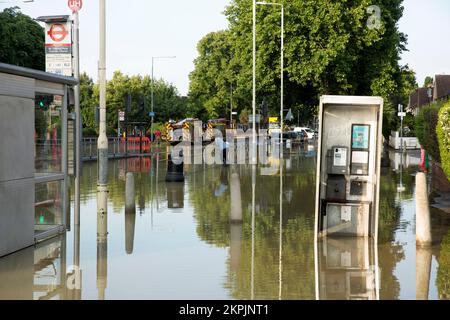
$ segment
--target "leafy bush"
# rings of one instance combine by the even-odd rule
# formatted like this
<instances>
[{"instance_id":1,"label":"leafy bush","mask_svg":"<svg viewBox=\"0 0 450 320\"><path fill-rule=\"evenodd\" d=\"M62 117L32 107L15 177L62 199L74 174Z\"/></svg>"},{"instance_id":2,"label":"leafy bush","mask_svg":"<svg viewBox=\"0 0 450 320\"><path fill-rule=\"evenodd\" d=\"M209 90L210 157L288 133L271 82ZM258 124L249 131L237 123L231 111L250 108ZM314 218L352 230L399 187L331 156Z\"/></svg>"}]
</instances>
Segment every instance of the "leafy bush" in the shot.
<instances>
[{"instance_id":1,"label":"leafy bush","mask_svg":"<svg viewBox=\"0 0 450 320\"><path fill-rule=\"evenodd\" d=\"M109 127L108 127L106 131L107 136L110 137L116 137L117 135L117 130L113 128Z\"/></svg>"},{"instance_id":2,"label":"leafy bush","mask_svg":"<svg viewBox=\"0 0 450 320\"><path fill-rule=\"evenodd\" d=\"M436 129L438 123L439 111L444 103L438 102L424 107L416 118L415 123L415 133L419 140L422 147L432 156L434 160L440 162L440 156L439 145L437 136Z\"/></svg>"},{"instance_id":3,"label":"leafy bush","mask_svg":"<svg viewBox=\"0 0 450 320\"><path fill-rule=\"evenodd\" d=\"M83 136L84 138L88 138L97 137L98 135L96 130L92 128L83 128Z\"/></svg>"},{"instance_id":4,"label":"leafy bush","mask_svg":"<svg viewBox=\"0 0 450 320\"><path fill-rule=\"evenodd\" d=\"M440 150L441 162L444 171L450 180L450 101L443 106L439 113L439 118L437 128L436 130L439 143Z\"/></svg>"}]
</instances>

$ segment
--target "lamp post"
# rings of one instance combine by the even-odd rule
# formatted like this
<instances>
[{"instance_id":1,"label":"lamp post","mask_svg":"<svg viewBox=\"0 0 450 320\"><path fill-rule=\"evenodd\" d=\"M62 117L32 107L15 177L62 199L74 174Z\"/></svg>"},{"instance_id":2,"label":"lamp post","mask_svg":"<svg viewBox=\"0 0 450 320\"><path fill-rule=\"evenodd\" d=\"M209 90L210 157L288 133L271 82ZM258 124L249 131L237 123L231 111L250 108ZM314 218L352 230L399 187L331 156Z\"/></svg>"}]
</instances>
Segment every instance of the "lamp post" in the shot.
<instances>
[{"instance_id":1,"label":"lamp post","mask_svg":"<svg viewBox=\"0 0 450 320\"><path fill-rule=\"evenodd\" d=\"M153 135L154 115L154 61L158 59L174 59L177 57L175 56L159 56L155 57L152 57L152 65L151 84L151 134L150 138L152 141L150 142L153 142Z\"/></svg>"},{"instance_id":2,"label":"lamp post","mask_svg":"<svg viewBox=\"0 0 450 320\"><path fill-rule=\"evenodd\" d=\"M433 85L431 84L429 84L427 90L427 95L429 99L429 103L431 104L433 96Z\"/></svg>"},{"instance_id":3,"label":"lamp post","mask_svg":"<svg viewBox=\"0 0 450 320\"><path fill-rule=\"evenodd\" d=\"M280 101L281 99L280 108L280 117L281 137L281 141L283 141L284 113L284 5L280 3L259 2L255 2L254 15L254 29L253 33L254 37L254 53L253 51L254 57L254 77L253 81L254 85L254 106L255 108L256 102L256 42L256 5L277 6L281 8L281 60L280 64L281 74L280 79L281 77L281 91L280 96L281 94ZM254 143L256 143L256 130L254 125ZM254 117L256 119L256 112L254 108Z\"/></svg>"}]
</instances>

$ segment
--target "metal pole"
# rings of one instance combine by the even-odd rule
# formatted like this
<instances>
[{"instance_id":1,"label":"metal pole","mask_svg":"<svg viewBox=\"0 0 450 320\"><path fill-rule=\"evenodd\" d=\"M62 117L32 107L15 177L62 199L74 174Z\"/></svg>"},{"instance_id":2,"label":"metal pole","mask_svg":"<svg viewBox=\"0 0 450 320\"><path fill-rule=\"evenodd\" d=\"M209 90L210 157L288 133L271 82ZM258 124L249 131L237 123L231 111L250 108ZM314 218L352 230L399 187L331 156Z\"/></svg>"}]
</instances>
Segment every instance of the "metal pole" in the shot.
<instances>
[{"instance_id":1,"label":"metal pole","mask_svg":"<svg viewBox=\"0 0 450 320\"><path fill-rule=\"evenodd\" d=\"M257 163L256 156L256 149L255 151L257 141L256 136L256 0L253 0L253 98L252 102L253 114L253 134L252 157L252 164L256 164Z\"/></svg>"},{"instance_id":2,"label":"metal pole","mask_svg":"<svg viewBox=\"0 0 450 320\"><path fill-rule=\"evenodd\" d=\"M78 83L74 88L74 94L75 110L76 118L75 127L76 125L75 134L76 134L75 141L75 189L74 212L74 225L79 227L80 223L80 191L81 169L81 121L80 98L80 86ZM79 59L79 15L77 11L74 15L74 34L73 39L74 45L73 52L74 56L73 60L74 66L74 77L79 80L80 76Z\"/></svg>"},{"instance_id":3,"label":"metal pole","mask_svg":"<svg viewBox=\"0 0 450 320\"><path fill-rule=\"evenodd\" d=\"M100 98L100 129L98 141L98 195L97 203L98 215L98 231L100 239L106 238L107 234L106 222L107 216L107 199L108 191L107 187L108 143L106 132L106 7L105 0L100 0L100 51L99 74Z\"/></svg>"},{"instance_id":4,"label":"metal pole","mask_svg":"<svg viewBox=\"0 0 450 320\"><path fill-rule=\"evenodd\" d=\"M231 83L230 90L230 129L232 129L233 121L233 99L232 101L233 93L233 87Z\"/></svg>"},{"instance_id":5,"label":"metal pole","mask_svg":"<svg viewBox=\"0 0 450 320\"><path fill-rule=\"evenodd\" d=\"M279 300L282 300L282 296L283 278L282 279L283 271L282 262L284 261L282 260L283 254L283 202L283 161L280 161L280 199L279 197L280 205L280 225L279 246Z\"/></svg>"},{"instance_id":6,"label":"metal pole","mask_svg":"<svg viewBox=\"0 0 450 320\"><path fill-rule=\"evenodd\" d=\"M151 135L150 137L152 143L153 141L153 131L154 119L153 115L154 111L154 57L152 57L152 62L151 87L151 110L152 114L151 121Z\"/></svg>"},{"instance_id":7,"label":"metal pole","mask_svg":"<svg viewBox=\"0 0 450 320\"><path fill-rule=\"evenodd\" d=\"M401 126L400 130L401 140L401 146L402 158L403 156L404 149L403 140L403 115L401 118Z\"/></svg>"},{"instance_id":8,"label":"metal pole","mask_svg":"<svg viewBox=\"0 0 450 320\"><path fill-rule=\"evenodd\" d=\"M284 119L284 7L282 4L281 9L281 111L280 109L281 115L281 140L283 144L283 139Z\"/></svg>"},{"instance_id":9,"label":"metal pole","mask_svg":"<svg viewBox=\"0 0 450 320\"><path fill-rule=\"evenodd\" d=\"M118 138L120 139L121 134L120 129L120 112L119 110L118 119Z\"/></svg>"},{"instance_id":10,"label":"metal pole","mask_svg":"<svg viewBox=\"0 0 450 320\"><path fill-rule=\"evenodd\" d=\"M283 225L282 227L283 217L283 164L283 138L284 116L284 7L285 6L281 5L281 111L281 131L280 164L280 227L279 260L279 301L282 297L282 252L283 246L282 241Z\"/></svg>"}]
</instances>

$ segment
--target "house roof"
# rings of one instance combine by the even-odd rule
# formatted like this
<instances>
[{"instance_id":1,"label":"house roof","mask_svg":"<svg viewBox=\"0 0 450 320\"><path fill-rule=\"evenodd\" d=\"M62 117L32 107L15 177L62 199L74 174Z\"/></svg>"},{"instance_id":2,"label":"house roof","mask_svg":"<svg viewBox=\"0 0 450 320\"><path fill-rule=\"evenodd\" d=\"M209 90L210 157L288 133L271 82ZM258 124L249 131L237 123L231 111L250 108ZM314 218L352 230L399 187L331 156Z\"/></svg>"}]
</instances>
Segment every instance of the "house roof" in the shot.
<instances>
[{"instance_id":1,"label":"house roof","mask_svg":"<svg viewBox=\"0 0 450 320\"><path fill-rule=\"evenodd\" d=\"M422 107L422 106L427 104L430 102L429 99L427 92L427 87L423 88L419 88L410 94L409 108L414 109Z\"/></svg>"},{"instance_id":2,"label":"house roof","mask_svg":"<svg viewBox=\"0 0 450 320\"><path fill-rule=\"evenodd\" d=\"M434 93L434 100L439 100L446 97L450 95L450 75L436 75L435 77L434 88L435 86Z\"/></svg>"}]
</instances>

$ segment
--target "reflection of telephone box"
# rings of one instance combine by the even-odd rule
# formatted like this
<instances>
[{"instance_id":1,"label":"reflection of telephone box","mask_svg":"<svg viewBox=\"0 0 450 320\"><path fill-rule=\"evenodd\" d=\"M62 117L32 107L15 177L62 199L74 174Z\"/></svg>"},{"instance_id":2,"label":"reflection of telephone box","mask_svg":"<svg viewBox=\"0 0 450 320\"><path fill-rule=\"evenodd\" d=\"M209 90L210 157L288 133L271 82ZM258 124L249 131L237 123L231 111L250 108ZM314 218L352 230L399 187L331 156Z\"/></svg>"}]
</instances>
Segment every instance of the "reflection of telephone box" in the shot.
<instances>
[{"instance_id":1,"label":"reflection of telephone box","mask_svg":"<svg viewBox=\"0 0 450 320\"><path fill-rule=\"evenodd\" d=\"M359 237L346 238L325 237L318 244L317 266L318 284L317 298L322 299L345 300L375 300L379 297L377 276L377 263L375 247L373 239Z\"/></svg>"},{"instance_id":2,"label":"reflection of telephone box","mask_svg":"<svg viewBox=\"0 0 450 320\"><path fill-rule=\"evenodd\" d=\"M379 184L382 144L383 99L378 97L322 96L321 101L319 119L320 120L317 174L316 215L316 236L345 236L372 237L376 236L378 224Z\"/></svg>"}]
</instances>

